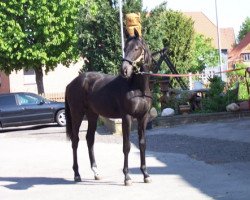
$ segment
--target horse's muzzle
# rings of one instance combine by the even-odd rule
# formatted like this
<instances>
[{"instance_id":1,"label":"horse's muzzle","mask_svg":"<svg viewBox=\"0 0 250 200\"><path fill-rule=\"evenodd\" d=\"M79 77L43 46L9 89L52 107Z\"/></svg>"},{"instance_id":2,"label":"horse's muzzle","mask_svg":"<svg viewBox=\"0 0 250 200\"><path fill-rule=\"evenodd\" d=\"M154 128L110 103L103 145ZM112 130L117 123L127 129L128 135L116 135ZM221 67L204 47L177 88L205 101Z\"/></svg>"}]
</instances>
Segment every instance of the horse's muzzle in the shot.
<instances>
[{"instance_id":1,"label":"horse's muzzle","mask_svg":"<svg viewBox=\"0 0 250 200\"><path fill-rule=\"evenodd\" d=\"M124 61L123 61L121 69L121 75L125 78L130 78L132 76L133 70L133 66L129 64L131 63Z\"/></svg>"}]
</instances>

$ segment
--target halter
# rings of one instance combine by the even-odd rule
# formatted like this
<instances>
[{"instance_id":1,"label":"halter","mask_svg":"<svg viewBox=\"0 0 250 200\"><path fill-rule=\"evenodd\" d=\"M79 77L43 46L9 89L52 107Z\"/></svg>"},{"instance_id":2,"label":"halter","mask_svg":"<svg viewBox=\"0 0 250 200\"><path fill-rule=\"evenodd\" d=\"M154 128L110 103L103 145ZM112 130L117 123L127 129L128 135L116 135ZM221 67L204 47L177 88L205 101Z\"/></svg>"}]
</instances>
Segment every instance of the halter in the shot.
<instances>
[{"instance_id":1,"label":"halter","mask_svg":"<svg viewBox=\"0 0 250 200\"><path fill-rule=\"evenodd\" d=\"M144 51L145 52L143 48L141 55L136 59L137 60L132 61L128 59L124 58L123 57L122 62L127 61L133 68L134 73L138 74L139 72L140 74L140 69L143 63L144 65L145 61L145 58L144 53L145 55Z\"/></svg>"}]
</instances>

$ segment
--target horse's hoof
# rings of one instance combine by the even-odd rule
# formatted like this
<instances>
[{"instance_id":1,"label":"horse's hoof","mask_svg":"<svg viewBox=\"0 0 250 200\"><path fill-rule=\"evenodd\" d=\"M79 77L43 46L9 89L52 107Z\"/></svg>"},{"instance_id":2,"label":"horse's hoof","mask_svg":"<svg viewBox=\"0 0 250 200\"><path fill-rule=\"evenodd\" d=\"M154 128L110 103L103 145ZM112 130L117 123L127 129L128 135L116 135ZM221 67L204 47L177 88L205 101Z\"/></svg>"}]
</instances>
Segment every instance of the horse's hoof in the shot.
<instances>
[{"instance_id":1,"label":"horse's hoof","mask_svg":"<svg viewBox=\"0 0 250 200\"><path fill-rule=\"evenodd\" d=\"M126 186L131 186L132 184L132 180L126 180L124 181L125 185Z\"/></svg>"},{"instance_id":2,"label":"horse's hoof","mask_svg":"<svg viewBox=\"0 0 250 200\"><path fill-rule=\"evenodd\" d=\"M101 180L102 179L100 175L96 175L94 176L95 180Z\"/></svg>"},{"instance_id":3,"label":"horse's hoof","mask_svg":"<svg viewBox=\"0 0 250 200\"><path fill-rule=\"evenodd\" d=\"M152 181L153 180L149 177L145 178L144 179L144 183L151 183Z\"/></svg>"},{"instance_id":4,"label":"horse's hoof","mask_svg":"<svg viewBox=\"0 0 250 200\"><path fill-rule=\"evenodd\" d=\"M74 179L75 182L81 182L81 177L79 176L75 176Z\"/></svg>"}]
</instances>

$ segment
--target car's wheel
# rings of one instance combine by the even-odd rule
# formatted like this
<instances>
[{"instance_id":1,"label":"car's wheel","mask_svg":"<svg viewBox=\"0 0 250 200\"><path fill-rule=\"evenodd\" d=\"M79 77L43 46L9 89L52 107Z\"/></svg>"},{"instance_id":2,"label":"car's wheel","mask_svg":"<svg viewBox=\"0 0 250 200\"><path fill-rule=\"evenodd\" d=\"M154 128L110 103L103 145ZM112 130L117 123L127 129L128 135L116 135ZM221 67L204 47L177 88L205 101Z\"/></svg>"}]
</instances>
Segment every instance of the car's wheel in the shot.
<instances>
[{"instance_id":1,"label":"car's wheel","mask_svg":"<svg viewBox=\"0 0 250 200\"><path fill-rule=\"evenodd\" d=\"M56 121L59 126L66 126L66 125L65 110L64 109L60 110L59 110L56 115Z\"/></svg>"}]
</instances>

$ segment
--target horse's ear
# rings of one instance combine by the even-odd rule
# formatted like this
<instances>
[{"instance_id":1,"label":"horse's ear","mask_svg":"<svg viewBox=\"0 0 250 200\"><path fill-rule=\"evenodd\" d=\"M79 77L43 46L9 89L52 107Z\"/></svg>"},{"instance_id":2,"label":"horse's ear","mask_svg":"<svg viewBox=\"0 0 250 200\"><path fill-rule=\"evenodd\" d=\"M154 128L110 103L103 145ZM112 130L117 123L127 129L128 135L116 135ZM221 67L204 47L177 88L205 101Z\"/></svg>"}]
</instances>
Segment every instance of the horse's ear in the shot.
<instances>
[{"instance_id":1,"label":"horse's ear","mask_svg":"<svg viewBox=\"0 0 250 200\"><path fill-rule=\"evenodd\" d=\"M138 37L140 36L138 31L136 31L138 30L134 28L134 34L136 38L140 38Z\"/></svg>"}]
</instances>

